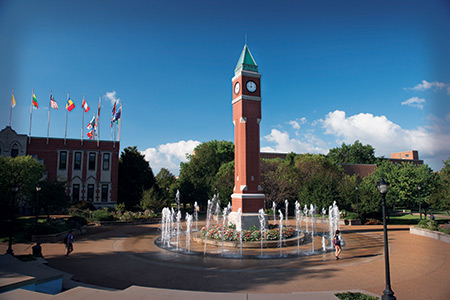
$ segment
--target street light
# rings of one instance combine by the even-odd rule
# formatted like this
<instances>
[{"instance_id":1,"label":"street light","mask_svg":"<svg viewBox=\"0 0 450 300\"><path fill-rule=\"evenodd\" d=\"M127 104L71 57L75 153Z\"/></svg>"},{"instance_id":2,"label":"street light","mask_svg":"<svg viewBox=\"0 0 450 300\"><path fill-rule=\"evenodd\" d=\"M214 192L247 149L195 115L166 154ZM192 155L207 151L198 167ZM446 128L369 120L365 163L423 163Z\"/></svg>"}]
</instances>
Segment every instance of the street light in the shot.
<instances>
[{"instance_id":1,"label":"street light","mask_svg":"<svg viewBox=\"0 0 450 300\"><path fill-rule=\"evenodd\" d=\"M358 220L360 218L359 214L358 201L358 186L355 186L356 196L356 202L357 216Z\"/></svg>"},{"instance_id":2,"label":"street light","mask_svg":"<svg viewBox=\"0 0 450 300\"><path fill-rule=\"evenodd\" d=\"M421 188L420 183L417 187L419 195L419 208L420 220L422 220L421 205L421 195L420 190L421 192Z\"/></svg>"},{"instance_id":3,"label":"street light","mask_svg":"<svg viewBox=\"0 0 450 300\"><path fill-rule=\"evenodd\" d=\"M14 184L11 187L12 197L10 205L10 222L9 235L8 248L6 252L6 254L10 254L12 257L14 254L12 248L13 233L14 225L14 211L16 194L17 194L19 188L17 184L16 183L12 183Z\"/></svg>"},{"instance_id":4,"label":"street light","mask_svg":"<svg viewBox=\"0 0 450 300\"><path fill-rule=\"evenodd\" d=\"M36 215L35 222L35 232L37 232L38 221L39 207L39 193L41 189L41 186L39 182L36 186L36 200L35 217Z\"/></svg>"},{"instance_id":5,"label":"street light","mask_svg":"<svg viewBox=\"0 0 450 300\"><path fill-rule=\"evenodd\" d=\"M388 183L382 178L377 184L377 188L381 195L382 199L383 226L384 232L384 245L385 267L385 273L386 285L385 289L383 293L382 300L395 300L394 292L391 290L390 281L389 257L388 242L387 228L386 219L386 203L385 198L388 191Z\"/></svg>"}]
</instances>

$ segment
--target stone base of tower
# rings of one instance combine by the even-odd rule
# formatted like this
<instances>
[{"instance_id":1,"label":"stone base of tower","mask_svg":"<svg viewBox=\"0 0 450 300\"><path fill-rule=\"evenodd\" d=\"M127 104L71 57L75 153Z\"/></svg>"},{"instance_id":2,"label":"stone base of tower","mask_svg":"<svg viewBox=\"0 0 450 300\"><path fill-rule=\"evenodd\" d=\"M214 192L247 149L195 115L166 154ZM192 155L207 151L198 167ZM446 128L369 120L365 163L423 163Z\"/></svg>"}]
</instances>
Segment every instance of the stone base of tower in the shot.
<instances>
[{"instance_id":1,"label":"stone base of tower","mask_svg":"<svg viewBox=\"0 0 450 300\"><path fill-rule=\"evenodd\" d=\"M259 229L260 228L259 213L245 213L241 214L241 229L238 228L239 224L238 217L238 213L236 212L231 212L228 217L228 222L235 225L237 230L248 230L254 227L254 226ZM268 218L267 214L264 214L266 227L267 229L268 219Z\"/></svg>"},{"instance_id":2,"label":"stone base of tower","mask_svg":"<svg viewBox=\"0 0 450 300\"><path fill-rule=\"evenodd\" d=\"M237 210L241 208L241 225L242 230L247 230L255 226L258 228L260 227L259 216L259 210L264 208L265 194L231 194L232 202L232 211L229 216L229 223L237 225L240 223L237 221L238 215ZM267 214L266 217L266 225L267 223Z\"/></svg>"}]
</instances>

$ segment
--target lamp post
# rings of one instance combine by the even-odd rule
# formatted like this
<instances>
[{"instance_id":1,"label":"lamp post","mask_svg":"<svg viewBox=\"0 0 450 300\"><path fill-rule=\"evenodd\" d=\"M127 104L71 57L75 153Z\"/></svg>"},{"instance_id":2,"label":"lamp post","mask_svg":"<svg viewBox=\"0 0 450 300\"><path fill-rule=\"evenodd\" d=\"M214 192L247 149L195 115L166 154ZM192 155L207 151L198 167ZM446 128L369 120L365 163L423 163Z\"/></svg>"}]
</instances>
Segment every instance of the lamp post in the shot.
<instances>
[{"instance_id":1,"label":"lamp post","mask_svg":"<svg viewBox=\"0 0 450 300\"><path fill-rule=\"evenodd\" d=\"M383 293L382 300L395 300L396 298L391 288L390 279L389 257L388 242L387 228L386 219L386 202L385 198L388 190L388 185L383 178L377 183L377 188L381 195L382 199L383 226L384 234L384 245L385 267L385 275L386 285L385 289Z\"/></svg>"},{"instance_id":2,"label":"lamp post","mask_svg":"<svg viewBox=\"0 0 450 300\"><path fill-rule=\"evenodd\" d=\"M420 220L422 220L421 205L421 195L420 190L421 192L421 188L420 184L418 185L417 186L419 197L419 208Z\"/></svg>"},{"instance_id":3,"label":"lamp post","mask_svg":"<svg viewBox=\"0 0 450 300\"><path fill-rule=\"evenodd\" d=\"M9 235L8 248L6 252L6 254L14 255L12 248L13 233L14 225L14 211L16 194L17 194L19 188L17 184L15 183L13 183L13 185L11 187L12 196L10 208L10 222Z\"/></svg>"},{"instance_id":4,"label":"lamp post","mask_svg":"<svg viewBox=\"0 0 450 300\"><path fill-rule=\"evenodd\" d=\"M360 219L359 213L358 200L358 186L355 187L356 195L356 204L357 214L357 218Z\"/></svg>"},{"instance_id":5,"label":"lamp post","mask_svg":"<svg viewBox=\"0 0 450 300\"><path fill-rule=\"evenodd\" d=\"M37 230L38 222L39 206L39 193L41 189L41 185L38 183L36 186L36 200L35 217L36 215L35 222L35 229L34 227L35 233Z\"/></svg>"}]
</instances>

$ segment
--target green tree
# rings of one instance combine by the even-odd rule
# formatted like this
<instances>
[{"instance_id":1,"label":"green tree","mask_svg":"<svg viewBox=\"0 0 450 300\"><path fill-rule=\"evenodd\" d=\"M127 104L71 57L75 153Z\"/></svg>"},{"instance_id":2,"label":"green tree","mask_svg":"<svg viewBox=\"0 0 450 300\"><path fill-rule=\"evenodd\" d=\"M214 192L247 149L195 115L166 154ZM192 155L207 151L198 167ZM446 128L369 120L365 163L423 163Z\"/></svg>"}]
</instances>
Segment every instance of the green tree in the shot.
<instances>
[{"instance_id":1,"label":"green tree","mask_svg":"<svg viewBox=\"0 0 450 300\"><path fill-rule=\"evenodd\" d=\"M43 176L45 169L44 165L38 162L30 156L17 156L16 158L0 156L0 174L3 174L0 177L0 210L2 213L2 217L5 217L9 211L10 202L12 198L11 188L15 183L19 188L16 199L20 199L25 200L25 203L30 201L32 193L35 192L35 186Z\"/></svg>"},{"instance_id":2,"label":"green tree","mask_svg":"<svg viewBox=\"0 0 450 300\"><path fill-rule=\"evenodd\" d=\"M344 164L371 164L376 163L377 160L374 153L375 149L370 145L364 145L358 140L351 145L348 145L344 143L339 147L334 148L329 150L327 156L330 161L335 164L343 163Z\"/></svg>"},{"instance_id":3,"label":"green tree","mask_svg":"<svg viewBox=\"0 0 450 300\"><path fill-rule=\"evenodd\" d=\"M196 200L203 209L204 208L208 199L211 198L216 191L216 175L221 165L229 162L234 159L234 146L232 142L224 141L218 141L215 140L199 144L194 150L194 155L188 155L188 162L181 164L179 180L180 199L183 204L189 203L193 204Z\"/></svg>"},{"instance_id":4,"label":"green tree","mask_svg":"<svg viewBox=\"0 0 450 300\"><path fill-rule=\"evenodd\" d=\"M155 178L157 187L159 188L162 199L161 199L164 203L169 204L174 201L176 193L177 188L176 179L174 175L167 169L166 168L162 168L158 173Z\"/></svg>"},{"instance_id":5,"label":"green tree","mask_svg":"<svg viewBox=\"0 0 450 300\"><path fill-rule=\"evenodd\" d=\"M136 210L139 206L142 196L143 191L151 188L155 183L155 178L149 163L145 160L143 155L139 152L136 146L124 148L119 161L119 172L118 195L118 202L124 203L128 210Z\"/></svg>"},{"instance_id":6,"label":"green tree","mask_svg":"<svg viewBox=\"0 0 450 300\"><path fill-rule=\"evenodd\" d=\"M44 211L48 219L52 213L61 213L69 206L71 198L67 195L65 187L65 182L51 182L47 180L40 183L42 188L39 194L39 200L38 207Z\"/></svg>"},{"instance_id":7,"label":"green tree","mask_svg":"<svg viewBox=\"0 0 450 300\"><path fill-rule=\"evenodd\" d=\"M450 158L443 162L444 166L438 174L436 174L436 184L430 196L429 203L433 209L446 211L450 216Z\"/></svg>"},{"instance_id":8,"label":"green tree","mask_svg":"<svg viewBox=\"0 0 450 300\"><path fill-rule=\"evenodd\" d=\"M153 187L143 192L141 201L140 202L140 207L144 210L149 209L155 211L160 211L166 206L169 204L168 199L164 197L163 193L162 192L156 184Z\"/></svg>"},{"instance_id":9,"label":"green tree","mask_svg":"<svg viewBox=\"0 0 450 300\"><path fill-rule=\"evenodd\" d=\"M222 164L219 169L216 175L216 181L215 185L217 188L217 192L219 195L219 199L221 202L222 206L227 205L231 200L231 195L233 194L235 169L234 168L234 160L227 163Z\"/></svg>"}]
</instances>

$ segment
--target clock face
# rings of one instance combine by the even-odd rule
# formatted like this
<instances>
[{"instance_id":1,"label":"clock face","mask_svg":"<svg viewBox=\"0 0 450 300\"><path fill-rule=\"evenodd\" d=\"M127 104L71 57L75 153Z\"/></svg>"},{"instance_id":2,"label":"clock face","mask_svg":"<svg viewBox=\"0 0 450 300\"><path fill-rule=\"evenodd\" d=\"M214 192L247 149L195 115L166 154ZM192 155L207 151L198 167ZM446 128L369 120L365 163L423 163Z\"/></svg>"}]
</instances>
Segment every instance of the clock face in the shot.
<instances>
[{"instance_id":1,"label":"clock face","mask_svg":"<svg viewBox=\"0 0 450 300\"><path fill-rule=\"evenodd\" d=\"M247 90L252 93L256 91L257 87L255 82L251 81L248 81L246 85Z\"/></svg>"},{"instance_id":2,"label":"clock face","mask_svg":"<svg viewBox=\"0 0 450 300\"><path fill-rule=\"evenodd\" d=\"M238 94L240 90L240 83L238 82L237 81L234 87L234 90L235 94Z\"/></svg>"}]
</instances>

